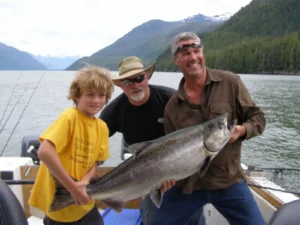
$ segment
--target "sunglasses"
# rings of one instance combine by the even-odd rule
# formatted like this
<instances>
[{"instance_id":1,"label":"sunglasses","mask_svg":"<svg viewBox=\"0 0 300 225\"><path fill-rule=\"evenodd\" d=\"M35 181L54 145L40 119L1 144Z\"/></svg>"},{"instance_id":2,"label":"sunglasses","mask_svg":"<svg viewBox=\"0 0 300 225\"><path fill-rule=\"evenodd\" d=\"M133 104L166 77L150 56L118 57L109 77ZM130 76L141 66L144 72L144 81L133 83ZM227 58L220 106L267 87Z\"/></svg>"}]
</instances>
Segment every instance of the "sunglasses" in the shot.
<instances>
[{"instance_id":1,"label":"sunglasses","mask_svg":"<svg viewBox=\"0 0 300 225\"><path fill-rule=\"evenodd\" d=\"M174 57L177 53L181 52L184 52L188 50L189 47L196 48L201 48L203 47L201 43L202 42L193 42L195 43L181 45L177 47L176 52L175 50Z\"/></svg>"},{"instance_id":2,"label":"sunglasses","mask_svg":"<svg viewBox=\"0 0 300 225\"><path fill-rule=\"evenodd\" d=\"M121 81L124 86L130 86L134 84L132 83L141 83L143 80L144 82L145 76L147 74L143 73L145 74L140 74L140 75L134 78L128 79L130 78L122 80Z\"/></svg>"}]
</instances>

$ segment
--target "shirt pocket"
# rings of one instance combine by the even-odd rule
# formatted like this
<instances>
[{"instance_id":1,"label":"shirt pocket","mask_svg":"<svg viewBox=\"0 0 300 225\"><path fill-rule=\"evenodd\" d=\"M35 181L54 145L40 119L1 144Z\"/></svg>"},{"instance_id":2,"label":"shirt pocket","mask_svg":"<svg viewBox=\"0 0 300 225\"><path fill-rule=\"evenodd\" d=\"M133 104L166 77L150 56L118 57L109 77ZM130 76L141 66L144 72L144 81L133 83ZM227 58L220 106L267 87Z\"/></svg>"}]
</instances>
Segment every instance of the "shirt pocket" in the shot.
<instances>
[{"instance_id":1,"label":"shirt pocket","mask_svg":"<svg viewBox=\"0 0 300 225\"><path fill-rule=\"evenodd\" d=\"M230 121L233 120L234 116L233 115L233 110L232 106L228 103L217 103L209 106L209 120L211 120L223 114L224 113L228 113L228 119L226 120Z\"/></svg>"}]
</instances>

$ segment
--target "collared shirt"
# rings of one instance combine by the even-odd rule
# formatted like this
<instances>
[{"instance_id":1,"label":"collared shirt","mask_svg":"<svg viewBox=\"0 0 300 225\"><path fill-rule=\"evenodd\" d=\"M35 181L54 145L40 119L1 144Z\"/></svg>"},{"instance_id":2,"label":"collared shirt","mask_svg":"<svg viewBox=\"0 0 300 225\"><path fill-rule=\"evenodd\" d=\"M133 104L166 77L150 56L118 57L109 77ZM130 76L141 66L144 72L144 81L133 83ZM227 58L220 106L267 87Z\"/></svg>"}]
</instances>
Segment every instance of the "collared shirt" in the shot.
<instances>
[{"instance_id":1,"label":"collared shirt","mask_svg":"<svg viewBox=\"0 0 300 225\"><path fill-rule=\"evenodd\" d=\"M216 157L212 160L208 169L204 176L200 178L198 173L181 181L176 182L178 187L184 188L185 192L191 193L194 190L212 190L223 189L233 184L241 181L244 174L241 165L241 153L242 141L253 137L262 134L266 124L264 114L260 108L255 105L251 98L250 94L238 75L228 71L216 70L207 68L207 76L205 85L200 96L201 104L192 104L187 101L183 86L185 81L183 77L180 83L179 88L171 98L166 107L164 116L165 126L164 124L166 134L190 126L202 123L215 118L225 112L228 112L228 121L237 119L237 125L243 125L246 129L246 136L238 139L234 143L226 144Z\"/></svg>"}]
</instances>

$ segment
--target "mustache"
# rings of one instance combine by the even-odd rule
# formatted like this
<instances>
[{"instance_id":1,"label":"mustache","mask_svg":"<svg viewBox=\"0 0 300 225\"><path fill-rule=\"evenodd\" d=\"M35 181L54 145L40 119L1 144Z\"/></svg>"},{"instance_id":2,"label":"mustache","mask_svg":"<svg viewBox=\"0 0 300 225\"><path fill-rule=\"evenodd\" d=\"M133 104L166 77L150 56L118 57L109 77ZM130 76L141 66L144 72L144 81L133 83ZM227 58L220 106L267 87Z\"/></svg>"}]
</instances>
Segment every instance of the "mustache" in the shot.
<instances>
[{"instance_id":1,"label":"mustache","mask_svg":"<svg viewBox=\"0 0 300 225\"><path fill-rule=\"evenodd\" d=\"M140 87L136 88L131 90L131 94L132 94L136 91L144 91L144 88Z\"/></svg>"}]
</instances>

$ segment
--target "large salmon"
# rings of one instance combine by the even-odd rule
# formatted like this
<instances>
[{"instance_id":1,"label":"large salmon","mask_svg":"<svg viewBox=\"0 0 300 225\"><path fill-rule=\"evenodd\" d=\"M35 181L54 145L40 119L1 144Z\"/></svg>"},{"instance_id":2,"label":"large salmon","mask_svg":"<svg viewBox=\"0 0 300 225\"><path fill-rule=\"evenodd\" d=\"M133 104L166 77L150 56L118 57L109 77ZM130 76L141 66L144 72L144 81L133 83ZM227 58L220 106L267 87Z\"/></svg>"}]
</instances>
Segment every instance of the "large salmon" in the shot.
<instances>
[{"instance_id":1,"label":"large salmon","mask_svg":"<svg viewBox=\"0 0 300 225\"><path fill-rule=\"evenodd\" d=\"M87 193L93 199L100 200L109 207L113 208L114 210L119 211L124 207L126 202L133 199L150 194L151 198L158 208L161 204L162 198L161 185L164 181L173 179L180 180L192 175L198 171L200 177L207 170L209 163L224 146L230 138L235 122L227 123L227 113L224 114L214 119L199 125L188 127L174 132L152 141L148 141L135 144L128 147L133 156L129 158L103 177L99 177L87 186ZM51 212L73 204L74 202L70 194L67 190L57 183L57 190L50 208Z\"/></svg>"}]
</instances>

